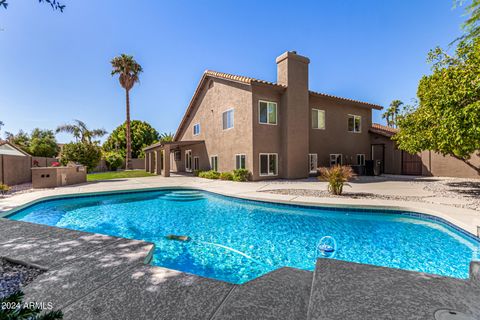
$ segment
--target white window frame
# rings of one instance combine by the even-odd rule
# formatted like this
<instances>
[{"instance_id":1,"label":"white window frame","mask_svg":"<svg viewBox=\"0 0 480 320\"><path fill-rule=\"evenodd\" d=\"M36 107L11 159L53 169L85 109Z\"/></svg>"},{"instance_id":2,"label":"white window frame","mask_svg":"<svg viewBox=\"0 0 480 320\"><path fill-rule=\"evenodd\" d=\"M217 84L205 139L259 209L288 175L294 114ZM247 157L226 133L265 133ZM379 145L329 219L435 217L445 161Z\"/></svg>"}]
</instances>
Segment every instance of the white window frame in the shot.
<instances>
[{"instance_id":1,"label":"white window frame","mask_svg":"<svg viewBox=\"0 0 480 320\"><path fill-rule=\"evenodd\" d=\"M198 136L200 134L201 126L200 128L200 123L196 123L195 125L194 123L193 130L193 136ZM195 128L198 127L198 131L196 134L195 130L196 132Z\"/></svg>"},{"instance_id":2,"label":"white window frame","mask_svg":"<svg viewBox=\"0 0 480 320\"><path fill-rule=\"evenodd\" d=\"M366 159L365 154L356 154L356 158L357 164L358 165L364 166L365 165L365 161ZM363 162L362 160L360 164L359 162L359 156L363 157Z\"/></svg>"},{"instance_id":3,"label":"white window frame","mask_svg":"<svg viewBox=\"0 0 480 320\"><path fill-rule=\"evenodd\" d=\"M276 102L263 100L259 100L258 105L258 120L259 124L266 125L274 125L274 126L278 125L279 114L277 113L279 112L278 107L278 103ZM276 112L276 116L275 123L271 123L269 122L268 111L268 104L271 103L275 105ZM261 111L260 104L262 103L267 103L267 122L261 122Z\"/></svg>"},{"instance_id":4,"label":"white window frame","mask_svg":"<svg viewBox=\"0 0 480 320\"><path fill-rule=\"evenodd\" d=\"M241 169L246 169L246 154L235 154L235 168L236 170ZM239 168L237 165L237 157L241 157L243 156L244 158L244 168ZM240 165L241 163L241 158L240 160Z\"/></svg>"},{"instance_id":5,"label":"white window frame","mask_svg":"<svg viewBox=\"0 0 480 320\"><path fill-rule=\"evenodd\" d=\"M234 108L230 108L222 112L222 128L224 131L229 130L234 128ZM227 112L232 112L232 118L231 125L233 126L226 128L225 129L224 124L223 122L224 118L224 114L229 113ZM227 122L228 124L228 120L227 118ZM227 117L228 119L228 116Z\"/></svg>"},{"instance_id":6,"label":"white window frame","mask_svg":"<svg viewBox=\"0 0 480 320\"><path fill-rule=\"evenodd\" d=\"M218 155L214 155L210 156L210 166L211 170L218 171ZM213 158L216 158L216 168L214 168L213 163Z\"/></svg>"},{"instance_id":7,"label":"white window frame","mask_svg":"<svg viewBox=\"0 0 480 320\"><path fill-rule=\"evenodd\" d=\"M318 154L314 153L310 153L309 155L308 153L308 159L309 173L317 173L318 169ZM316 164L315 168L312 169L310 165L311 165L311 159L312 157L315 158L315 162Z\"/></svg>"},{"instance_id":8,"label":"white window frame","mask_svg":"<svg viewBox=\"0 0 480 320\"><path fill-rule=\"evenodd\" d=\"M193 157L192 156L192 150L188 149L190 150L185 150L185 171L188 172L192 172ZM190 167L189 169L187 165L188 161L189 158L190 157L191 164L190 162ZM191 155L189 157L188 158L187 154Z\"/></svg>"},{"instance_id":9,"label":"white window frame","mask_svg":"<svg viewBox=\"0 0 480 320\"><path fill-rule=\"evenodd\" d=\"M339 164L337 161L338 156L340 156L340 164L341 166L343 163L343 154L331 154L329 155L330 159L330 162L329 160L330 166L337 165ZM332 162L332 156L335 156L335 162L333 165Z\"/></svg>"},{"instance_id":10,"label":"white window frame","mask_svg":"<svg viewBox=\"0 0 480 320\"><path fill-rule=\"evenodd\" d=\"M200 165L199 160L199 156L193 156L193 170L199 170Z\"/></svg>"},{"instance_id":11,"label":"white window frame","mask_svg":"<svg viewBox=\"0 0 480 320\"><path fill-rule=\"evenodd\" d=\"M312 129L321 130L325 130L326 128L326 114L325 110L314 108L311 109L312 119L311 123ZM313 111L317 111L319 113L323 113L323 118L324 120L323 127L317 127L317 128L313 126ZM318 113L317 115L317 123L318 121Z\"/></svg>"},{"instance_id":12,"label":"white window frame","mask_svg":"<svg viewBox=\"0 0 480 320\"><path fill-rule=\"evenodd\" d=\"M362 128L362 117L360 115L348 114L347 123L347 131L351 133L361 133L362 131L361 126ZM348 122L351 116L354 120L353 125L353 131L350 131L348 127ZM356 131L355 128L355 120L358 118L360 121L359 131Z\"/></svg>"},{"instance_id":13,"label":"white window frame","mask_svg":"<svg viewBox=\"0 0 480 320\"><path fill-rule=\"evenodd\" d=\"M278 153L259 153L259 175L262 176L278 176L278 163L279 161L278 157ZM261 156L263 155L267 155L267 161L268 165L267 169L268 173L266 174L262 174L261 169ZM277 173L271 173L270 170L270 164L269 166L270 160L270 156L272 156L273 154L276 158L276 160L275 167L276 165L275 172Z\"/></svg>"}]
</instances>

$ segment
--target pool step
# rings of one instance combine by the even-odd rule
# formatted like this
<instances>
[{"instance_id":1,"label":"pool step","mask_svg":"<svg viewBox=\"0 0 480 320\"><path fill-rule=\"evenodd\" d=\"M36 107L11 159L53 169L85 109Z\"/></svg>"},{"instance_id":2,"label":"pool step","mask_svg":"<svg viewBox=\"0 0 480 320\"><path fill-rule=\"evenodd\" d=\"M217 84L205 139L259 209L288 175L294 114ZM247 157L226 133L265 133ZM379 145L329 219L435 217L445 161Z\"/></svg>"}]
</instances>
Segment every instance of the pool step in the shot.
<instances>
[{"instance_id":1,"label":"pool step","mask_svg":"<svg viewBox=\"0 0 480 320\"><path fill-rule=\"evenodd\" d=\"M204 198L204 196L201 192L193 190L183 190L181 191L173 191L164 195L163 198L169 201L193 201L200 200Z\"/></svg>"}]
</instances>

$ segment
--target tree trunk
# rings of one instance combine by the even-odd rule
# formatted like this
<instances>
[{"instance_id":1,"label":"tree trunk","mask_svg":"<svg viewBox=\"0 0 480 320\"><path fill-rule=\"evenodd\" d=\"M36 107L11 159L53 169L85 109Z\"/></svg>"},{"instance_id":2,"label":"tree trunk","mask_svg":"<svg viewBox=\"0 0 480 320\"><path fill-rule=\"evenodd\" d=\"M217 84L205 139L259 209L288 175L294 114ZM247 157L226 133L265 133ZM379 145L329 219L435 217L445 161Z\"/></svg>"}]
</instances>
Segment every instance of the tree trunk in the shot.
<instances>
[{"instance_id":1,"label":"tree trunk","mask_svg":"<svg viewBox=\"0 0 480 320\"><path fill-rule=\"evenodd\" d=\"M131 141L130 120L130 105L129 94L129 90L126 90L126 151L125 168L126 170L130 170L132 169L131 156Z\"/></svg>"}]
</instances>

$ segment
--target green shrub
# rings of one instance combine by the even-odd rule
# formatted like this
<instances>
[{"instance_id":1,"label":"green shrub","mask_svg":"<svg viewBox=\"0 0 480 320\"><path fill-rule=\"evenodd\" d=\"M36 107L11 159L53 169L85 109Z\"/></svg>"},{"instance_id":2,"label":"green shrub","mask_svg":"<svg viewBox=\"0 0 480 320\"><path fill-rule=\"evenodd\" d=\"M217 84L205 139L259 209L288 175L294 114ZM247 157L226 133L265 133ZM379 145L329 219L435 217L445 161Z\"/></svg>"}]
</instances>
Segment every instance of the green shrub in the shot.
<instances>
[{"instance_id":1,"label":"green shrub","mask_svg":"<svg viewBox=\"0 0 480 320\"><path fill-rule=\"evenodd\" d=\"M233 171L233 181L244 182L248 181L250 179L251 175L251 173L246 169L237 169Z\"/></svg>"},{"instance_id":2,"label":"green shrub","mask_svg":"<svg viewBox=\"0 0 480 320\"><path fill-rule=\"evenodd\" d=\"M210 171L204 171L199 173L199 177L203 178L212 179L219 179L220 175L220 173L216 171L212 170L208 170Z\"/></svg>"},{"instance_id":3,"label":"green shrub","mask_svg":"<svg viewBox=\"0 0 480 320\"><path fill-rule=\"evenodd\" d=\"M0 195L3 195L7 194L10 189L10 187L8 185L4 184L0 184Z\"/></svg>"},{"instance_id":4,"label":"green shrub","mask_svg":"<svg viewBox=\"0 0 480 320\"><path fill-rule=\"evenodd\" d=\"M87 167L87 170L90 171L95 168L101 159L102 154L100 147L94 144L77 142L78 143L71 143L65 144L62 150L61 159L62 164L65 165L69 162L79 163Z\"/></svg>"},{"instance_id":5,"label":"green shrub","mask_svg":"<svg viewBox=\"0 0 480 320\"><path fill-rule=\"evenodd\" d=\"M115 171L120 167L122 166L123 162L123 156L118 152L112 151L108 151L110 152L105 152L103 156L105 160L107 166L110 171Z\"/></svg>"},{"instance_id":6,"label":"green shrub","mask_svg":"<svg viewBox=\"0 0 480 320\"><path fill-rule=\"evenodd\" d=\"M194 176L197 177L201 174L199 173L205 172L202 170L194 170L193 173Z\"/></svg>"},{"instance_id":7,"label":"green shrub","mask_svg":"<svg viewBox=\"0 0 480 320\"><path fill-rule=\"evenodd\" d=\"M349 186L347 182L353 177L353 171L351 167L347 166L336 165L329 168L319 168L320 174L319 179L328 182L328 191L335 195L341 195L343 191L343 186L345 185Z\"/></svg>"},{"instance_id":8,"label":"green shrub","mask_svg":"<svg viewBox=\"0 0 480 320\"><path fill-rule=\"evenodd\" d=\"M233 180L233 173L231 172L223 172L221 173L220 174L220 179L223 180L231 180L229 181Z\"/></svg>"}]
</instances>

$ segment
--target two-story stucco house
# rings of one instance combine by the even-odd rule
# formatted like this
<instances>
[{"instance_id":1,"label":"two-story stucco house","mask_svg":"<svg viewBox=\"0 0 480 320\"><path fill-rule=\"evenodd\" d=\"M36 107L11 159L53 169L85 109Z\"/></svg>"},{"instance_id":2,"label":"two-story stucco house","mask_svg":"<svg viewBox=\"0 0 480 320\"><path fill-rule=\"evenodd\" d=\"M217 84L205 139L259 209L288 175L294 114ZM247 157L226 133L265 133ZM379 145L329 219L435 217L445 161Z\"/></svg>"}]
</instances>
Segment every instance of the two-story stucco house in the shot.
<instances>
[{"instance_id":1,"label":"two-story stucco house","mask_svg":"<svg viewBox=\"0 0 480 320\"><path fill-rule=\"evenodd\" d=\"M146 148L146 170L167 176L173 171L182 172L213 169L220 172L233 170L237 168L245 168L251 171L253 180L284 178L304 178L315 172L319 166L327 166L337 163L353 165L363 165L371 156L371 142L369 131L371 127L372 109L379 109L383 107L373 104L329 95L309 90L309 59L294 52L285 52L276 59L277 69L277 82L273 83L246 77L210 71L204 73L176 133L174 141L170 143L152 145Z\"/></svg>"}]
</instances>

